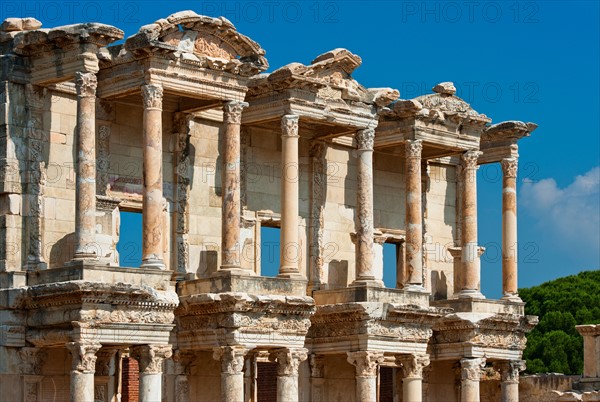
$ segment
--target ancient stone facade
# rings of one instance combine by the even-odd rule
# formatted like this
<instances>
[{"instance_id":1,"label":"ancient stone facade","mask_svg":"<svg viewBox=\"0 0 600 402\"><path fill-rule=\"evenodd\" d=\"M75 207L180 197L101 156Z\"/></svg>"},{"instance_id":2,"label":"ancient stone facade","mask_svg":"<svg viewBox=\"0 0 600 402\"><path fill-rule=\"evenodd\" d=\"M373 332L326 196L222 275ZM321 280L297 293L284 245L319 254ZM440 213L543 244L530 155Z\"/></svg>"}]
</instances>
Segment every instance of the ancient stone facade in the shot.
<instances>
[{"instance_id":1,"label":"ancient stone facade","mask_svg":"<svg viewBox=\"0 0 600 402\"><path fill-rule=\"evenodd\" d=\"M517 292L517 210L518 141L536 129L536 124L511 121L494 124L457 96L451 82L435 85L433 93L406 100L392 88L366 88L351 77L361 58L342 48L317 56L310 64L291 63L266 74L265 51L224 18L210 18L185 10L145 26L118 46L124 32L112 26L88 23L45 29L35 19L8 19L0 26L0 171L0 379L4 399L14 401L70 400L80 402L121 400L136 366L139 401L259 401L271 372L277 401L373 401L390 397L398 401L479 401L482 370L494 368L501 374L501 401L516 401L526 333L536 324L536 317L526 316ZM498 162L502 169L503 299L489 301L480 291L480 255L477 233L477 167ZM122 212L138 212L142 214L141 267L126 267L118 250ZM280 229L278 276L260 275L266 259L260 231L266 227ZM392 243L397 248L396 287L383 285L383 244ZM381 373L393 374L392 387L380 387Z\"/></svg>"}]
</instances>

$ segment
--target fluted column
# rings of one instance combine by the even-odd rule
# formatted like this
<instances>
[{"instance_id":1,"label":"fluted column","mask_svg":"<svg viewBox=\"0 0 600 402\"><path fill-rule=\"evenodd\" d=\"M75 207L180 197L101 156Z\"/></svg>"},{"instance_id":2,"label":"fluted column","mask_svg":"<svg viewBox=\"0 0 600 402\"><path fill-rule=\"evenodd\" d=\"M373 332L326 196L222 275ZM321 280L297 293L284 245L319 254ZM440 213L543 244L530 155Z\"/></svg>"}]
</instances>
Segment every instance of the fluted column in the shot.
<instances>
[{"instance_id":1,"label":"fluted column","mask_svg":"<svg viewBox=\"0 0 600 402\"><path fill-rule=\"evenodd\" d=\"M300 276L299 269L299 261L301 253L299 241L298 225L299 205L299 175L298 142L299 138L298 129L299 117L296 115L284 115L281 120L282 140L282 159L281 182L281 220L280 263L279 276L284 277L295 277Z\"/></svg>"},{"instance_id":2,"label":"fluted column","mask_svg":"<svg viewBox=\"0 0 600 402\"><path fill-rule=\"evenodd\" d=\"M141 85L144 110L143 115L143 213L142 219L143 225L142 258L142 267L165 269L163 258L163 186L162 163L162 106L163 90L162 86L155 84Z\"/></svg>"},{"instance_id":3,"label":"fluted column","mask_svg":"<svg viewBox=\"0 0 600 402\"><path fill-rule=\"evenodd\" d=\"M172 356L172 345L142 345L131 348L131 356L137 360L139 364L139 402L162 402L162 369L164 360Z\"/></svg>"},{"instance_id":4,"label":"fluted column","mask_svg":"<svg viewBox=\"0 0 600 402\"><path fill-rule=\"evenodd\" d=\"M431 363L428 355L408 355L406 356L400 356L396 359L401 366L404 376L402 380L403 397L402 402L421 402L423 399L423 369Z\"/></svg>"},{"instance_id":5,"label":"fluted column","mask_svg":"<svg viewBox=\"0 0 600 402\"><path fill-rule=\"evenodd\" d=\"M311 384L310 400L313 402L325 402L324 387L324 355L311 354L309 359L311 374L310 382Z\"/></svg>"},{"instance_id":6,"label":"fluted column","mask_svg":"<svg viewBox=\"0 0 600 402\"><path fill-rule=\"evenodd\" d=\"M462 187L463 193L461 198L462 206L462 219L461 258L462 278L463 282L459 296L463 298L484 298L480 291L480 264L477 229L477 188L476 183L477 161L482 152L479 151L468 151L463 154L461 159L463 179Z\"/></svg>"},{"instance_id":7,"label":"fluted column","mask_svg":"<svg viewBox=\"0 0 600 402\"><path fill-rule=\"evenodd\" d=\"M75 79L77 98L76 155L77 164L76 169L76 185L75 226L76 246L74 258L76 260L95 258L97 254L95 244L96 218L96 189L95 114L97 79L95 74L77 72Z\"/></svg>"},{"instance_id":8,"label":"fluted column","mask_svg":"<svg viewBox=\"0 0 600 402\"><path fill-rule=\"evenodd\" d=\"M239 346L226 346L214 348L213 358L221 362L221 400L224 402L244 402L244 376L243 372L244 366L244 359L249 349Z\"/></svg>"},{"instance_id":9,"label":"fluted column","mask_svg":"<svg viewBox=\"0 0 600 402\"><path fill-rule=\"evenodd\" d=\"M272 350L268 359L277 363L277 402L299 402L298 372L299 366L302 361L306 360L308 356L307 349L301 348L296 349L284 348Z\"/></svg>"},{"instance_id":10,"label":"fluted column","mask_svg":"<svg viewBox=\"0 0 600 402\"><path fill-rule=\"evenodd\" d=\"M406 271L408 275L406 284L408 289L423 290L423 235L422 212L422 189L421 166L422 140L409 141L405 143L406 205L406 230L405 257Z\"/></svg>"},{"instance_id":11,"label":"fluted column","mask_svg":"<svg viewBox=\"0 0 600 402\"><path fill-rule=\"evenodd\" d=\"M67 349L69 350L72 356L72 367L70 377L70 398L71 402L87 402L94 401L94 379L96 359L96 352L101 348L101 344L93 342L80 341L82 342L70 342L66 344Z\"/></svg>"},{"instance_id":12,"label":"fluted column","mask_svg":"<svg viewBox=\"0 0 600 402\"><path fill-rule=\"evenodd\" d=\"M517 238L517 190L516 181L518 166L518 158L506 158L501 161L503 175L502 186L502 271L503 299L521 301L518 295Z\"/></svg>"},{"instance_id":13,"label":"fluted column","mask_svg":"<svg viewBox=\"0 0 600 402\"><path fill-rule=\"evenodd\" d=\"M243 108L247 107L249 103L237 101L225 102L223 109L224 135L222 164L223 168L222 175L222 255L221 270L241 270L240 255L241 250L240 239L241 205L241 198L240 147L240 127Z\"/></svg>"},{"instance_id":14,"label":"fluted column","mask_svg":"<svg viewBox=\"0 0 600 402\"><path fill-rule=\"evenodd\" d=\"M494 362L493 368L501 374L501 402L519 402L519 372L525 370L525 361L521 360L514 360L510 361L504 361Z\"/></svg>"},{"instance_id":15,"label":"fluted column","mask_svg":"<svg viewBox=\"0 0 600 402\"><path fill-rule=\"evenodd\" d=\"M384 359L384 356L382 352L357 351L359 352L347 352L347 361L351 364L355 366L356 374L356 402L376 402L377 398L377 377L379 364L383 363Z\"/></svg>"},{"instance_id":16,"label":"fluted column","mask_svg":"<svg viewBox=\"0 0 600 402\"><path fill-rule=\"evenodd\" d=\"M358 159L357 164L357 197L356 238L356 248L355 257L356 273L353 285L361 285L368 284L378 286L383 286L382 281L376 280L373 268L373 243L374 239L373 216L373 170L372 166L375 129L370 128L357 131L355 138L356 138Z\"/></svg>"},{"instance_id":17,"label":"fluted column","mask_svg":"<svg viewBox=\"0 0 600 402\"><path fill-rule=\"evenodd\" d=\"M480 402L480 382L482 369L485 367L486 358L464 358L460 360L461 380L461 402Z\"/></svg>"}]
</instances>

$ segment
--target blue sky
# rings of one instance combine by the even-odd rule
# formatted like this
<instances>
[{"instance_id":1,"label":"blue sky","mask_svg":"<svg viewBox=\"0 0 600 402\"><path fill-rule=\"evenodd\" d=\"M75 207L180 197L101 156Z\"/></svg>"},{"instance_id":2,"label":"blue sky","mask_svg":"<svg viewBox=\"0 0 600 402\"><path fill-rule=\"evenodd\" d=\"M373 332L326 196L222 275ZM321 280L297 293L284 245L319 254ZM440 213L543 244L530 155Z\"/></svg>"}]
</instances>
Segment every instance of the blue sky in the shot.
<instances>
[{"instance_id":1,"label":"blue sky","mask_svg":"<svg viewBox=\"0 0 600 402\"><path fill-rule=\"evenodd\" d=\"M512 119L536 122L540 127L529 137L520 142L519 212L520 285L524 287L600 266L599 179L600 128L599 123L599 3L595 1L460 1L456 2L390 1L373 2L293 1L250 2L110 1L35 2L3 1L0 5L0 17L35 16L47 27L86 21L99 21L117 26L131 36L141 26L178 11L187 9L213 16L225 15L240 31L262 45L272 69L294 61L308 63L316 56L333 48L344 47L361 56L364 63L353 76L366 87L392 87L400 90L402 99L428 93L433 85L442 81L454 81L460 95L478 111L486 114L496 122ZM482 288L487 297L500 297L500 261L491 254L501 242L501 193L497 167L481 167L479 174L479 241L491 251L482 261Z\"/></svg>"}]
</instances>

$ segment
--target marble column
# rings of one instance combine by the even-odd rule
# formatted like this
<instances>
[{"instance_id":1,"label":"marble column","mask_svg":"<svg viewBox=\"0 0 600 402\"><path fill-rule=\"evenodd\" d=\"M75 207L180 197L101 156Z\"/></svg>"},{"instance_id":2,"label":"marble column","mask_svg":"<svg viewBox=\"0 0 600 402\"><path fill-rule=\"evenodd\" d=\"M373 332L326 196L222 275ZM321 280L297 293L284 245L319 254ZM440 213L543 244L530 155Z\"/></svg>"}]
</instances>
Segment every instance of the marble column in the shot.
<instances>
[{"instance_id":1,"label":"marble column","mask_svg":"<svg viewBox=\"0 0 600 402\"><path fill-rule=\"evenodd\" d=\"M493 366L495 370L499 372L501 376L501 402L519 402L519 372L525 370L525 361L521 360L513 360L511 361L502 361L494 362Z\"/></svg>"},{"instance_id":2,"label":"marble column","mask_svg":"<svg viewBox=\"0 0 600 402\"><path fill-rule=\"evenodd\" d=\"M324 387L324 355L311 354L309 359L311 374L310 382L311 386L310 399L313 402L325 402Z\"/></svg>"},{"instance_id":3,"label":"marble column","mask_svg":"<svg viewBox=\"0 0 600 402\"><path fill-rule=\"evenodd\" d=\"M94 379L96 359L96 352L101 348L101 344L89 341L80 341L66 343L66 347L70 352L72 356L72 367L70 377L70 398L71 402L87 402L94 401Z\"/></svg>"},{"instance_id":4,"label":"marble column","mask_svg":"<svg viewBox=\"0 0 600 402\"><path fill-rule=\"evenodd\" d=\"M502 187L502 273L503 299L514 301L521 301L518 295L517 242L517 200L516 193L517 189L516 182L518 163L518 158L506 158L501 160L501 165L503 174Z\"/></svg>"},{"instance_id":5,"label":"marble column","mask_svg":"<svg viewBox=\"0 0 600 402\"><path fill-rule=\"evenodd\" d=\"M225 346L215 348L213 354L213 358L221 362L221 400L224 402L244 402L244 358L248 351L248 349L241 346Z\"/></svg>"},{"instance_id":6,"label":"marble column","mask_svg":"<svg viewBox=\"0 0 600 402\"><path fill-rule=\"evenodd\" d=\"M276 349L271 351L268 359L277 363L277 402L299 402L298 372L300 363L308 358L307 349L301 348L293 349L287 348Z\"/></svg>"},{"instance_id":7,"label":"marble column","mask_svg":"<svg viewBox=\"0 0 600 402\"><path fill-rule=\"evenodd\" d=\"M96 97L97 79L95 74L77 72L75 79L77 98L76 152L77 165L76 169L75 228L76 246L74 259L78 260L95 258L97 256L95 240L96 222L96 176L95 125Z\"/></svg>"},{"instance_id":8,"label":"marble column","mask_svg":"<svg viewBox=\"0 0 600 402\"><path fill-rule=\"evenodd\" d=\"M423 399L423 369L431 363L428 355L407 355L405 356L399 356L396 361L401 364L401 368L404 375L402 381L403 396L402 401L405 402L421 402Z\"/></svg>"},{"instance_id":9,"label":"marble column","mask_svg":"<svg viewBox=\"0 0 600 402\"><path fill-rule=\"evenodd\" d=\"M172 356L172 345L140 345L131 348L131 356L137 360L139 364L139 402L162 402L162 371L163 361Z\"/></svg>"},{"instance_id":10,"label":"marble column","mask_svg":"<svg viewBox=\"0 0 600 402\"><path fill-rule=\"evenodd\" d=\"M359 352L347 352L347 361L351 364L355 366L356 374L356 402L376 402L377 398L377 377L379 365L384 362L384 356L382 352L357 351Z\"/></svg>"},{"instance_id":11,"label":"marble column","mask_svg":"<svg viewBox=\"0 0 600 402\"><path fill-rule=\"evenodd\" d=\"M147 84L141 86L144 110L143 115L143 207L142 224L143 228L142 249L142 262L141 267L146 268L166 269L163 258L163 185L162 162L162 108L163 90L162 86L155 84Z\"/></svg>"},{"instance_id":12,"label":"marble column","mask_svg":"<svg viewBox=\"0 0 600 402\"><path fill-rule=\"evenodd\" d=\"M461 200L462 204L461 208L462 216L461 223L462 227L461 232L461 263L462 273L461 277L463 281L459 298L484 298L480 291L480 264L477 228L477 188L476 183L477 161L482 152L470 150L464 153L461 158L463 179L462 182L462 195Z\"/></svg>"},{"instance_id":13,"label":"marble column","mask_svg":"<svg viewBox=\"0 0 600 402\"><path fill-rule=\"evenodd\" d=\"M241 251L240 237L241 207L240 131L242 112L249 103L237 101L229 101L223 105L223 120L224 126L222 168L222 253L221 270L241 271L240 255ZM249 270L245 270L249 274L253 272Z\"/></svg>"},{"instance_id":14,"label":"marble column","mask_svg":"<svg viewBox=\"0 0 600 402\"><path fill-rule=\"evenodd\" d=\"M298 218L299 212L299 165L298 144L299 138L298 129L299 117L296 115L284 115L281 120L282 140L281 200L280 261L279 277L300 277L299 268L301 253L299 238Z\"/></svg>"},{"instance_id":15,"label":"marble column","mask_svg":"<svg viewBox=\"0 0 600 402\"><path fill-rule=\"evenodd\" d=\"M485 367L486 359L484 358L464 358L460 360L461 384L461 402L480 402L480 382L482 369Z\"/></svg>"},{"instance_id":16,"label":"marble column","mask_svg":"<svg viewBox=\"0 0 600 402\"><path fill-rule=\"evenodd\" d=\"M352 285L359 286L367 284L373 286L383 286L382 281L376 280L373 267L373 243L374 239L373 206L373 169L372 165L373 157L373 149L375 134L375 128L369 128L357 131L355 137L357 145L357 196L356 239L355 266L356 272L355 279Z\"/></svg>"},{"instance_id":17,"label":"marble column","mask_svg":"<svg viewBox=\"0 0 600 402\"><path fill-rule=\"evenodd\" d=\"M423 246L422 187L421 166L422 140L417 140L413 141L407 140L405 146L406 201L406 228L405 257L406 271L408 275L405 288L419 290L424 290L423 285Z\"/></svg>"}]
</instances>

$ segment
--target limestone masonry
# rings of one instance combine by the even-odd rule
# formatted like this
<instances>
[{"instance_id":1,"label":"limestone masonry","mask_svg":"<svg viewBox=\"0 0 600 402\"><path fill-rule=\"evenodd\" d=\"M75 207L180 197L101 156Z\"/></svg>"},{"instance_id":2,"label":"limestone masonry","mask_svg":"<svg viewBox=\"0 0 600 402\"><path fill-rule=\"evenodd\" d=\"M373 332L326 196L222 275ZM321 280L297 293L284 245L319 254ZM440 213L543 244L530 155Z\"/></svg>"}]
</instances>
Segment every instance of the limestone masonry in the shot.
<instances>
[{"instance_id":1,"label":"limestone masonry","mask_svg":"<svg viewBox=\"0 0 600 402\"><path fill-rule=\"evenodd\" d=\"M34 18L9 18L0 25L0 399L8 401L204 401L405 401L486 401L479 381L491 373L501 380L497 400L518 402L525 334L537 324L537 317L524 315L524 305L517 293L517 187L518 141L536 129L536 124L513 121L495 123L456 96L451 82L438 83L429 94L406 100L392 88L366 88L351 77L362 58L345 49L335 49L316 57L310 64L292 63L269 72L264 50L224 18L210 18L185 10L145 26L119 45L110 44L123 38L122 30L95 22L46 29ZM487 300L480 290L480 256L486 251L478 244L476 172L481 164L499 163L502 177L502 270L504 298ZM139 268L124 267L125 256L117 252L123 212L142 214L142 264ZM262 276L266 258L260 230L267 227L280 231L280 265L277 277ZM395 288L383 285L383 246L388 242L397 249ZM583 329L587 350L598 350L598 330ZM584 366L591 385L600 375L597 360L587 359Z\"/></svg>"}]
</instances>

